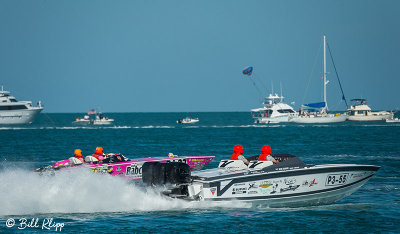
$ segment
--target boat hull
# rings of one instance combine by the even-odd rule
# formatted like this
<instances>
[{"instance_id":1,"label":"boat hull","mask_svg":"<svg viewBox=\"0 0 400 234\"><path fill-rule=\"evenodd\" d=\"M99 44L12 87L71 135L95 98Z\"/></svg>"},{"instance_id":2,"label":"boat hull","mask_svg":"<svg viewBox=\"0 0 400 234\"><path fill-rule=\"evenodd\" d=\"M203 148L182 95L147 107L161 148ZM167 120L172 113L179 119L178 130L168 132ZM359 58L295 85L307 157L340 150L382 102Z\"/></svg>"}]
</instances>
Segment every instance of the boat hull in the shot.
<instances>
[{"instance_id":1,"label":"boat hull","mask_svg":"<svg viewBox=\"0 0 400 234\"><path fill-rule=\"evenodd\" d=\"M370 115L364 116L366 115L354 116L349 116L348 119L350 121L384 121L392 118L393 116L393 114L391 113L388 113L384 114L376 114Z\"/></svg>"},{"instance_id":2,"label":"boat hull","mask_svg":"<svg viewBox=\"0 0 400 234\"><path fill-rule=\"evenodd\" d=\"M41 112L43 108L33 108L29 109L19 110L14 110L0 111L0 124L3 125L14 125L31 124L34 120L37 115Z\"/></svg>"},{"instance_id":3,"label":"boat hull","mask_svg":"<svg viewBox=\"0 0 400 234\"><path fill-rule=\"evenodd\" d=\"M195 180L192 185L188 186L189 195L186 199L193 200L216 201L240 200L241 201L250 202L254 205L261 205L271 207L292 207L316 205L321 205L333 203L350 195L353 193L370 179L380 167L369 165L318 165L294 170L274 172L262 172L258 171L245 173L239 176L205 177L199 180ZM208 170L192 173L200 178L203 172L207 173ZM235 174L242 174L238 170Z\"/></svg>"},{"instance_id":4,"label":"boat hull","mask_svg":"<svg viewBox=\"0 0 400 234\"><path fill-rule=\"evenodd\" d=\"M273 117L254 117L254 121L255 123L266 124L276 123L285 122L289 122L290 115L288 114L286 115L282 115Z\"/></svg>"},{"instance_id":5,"label":"boat hull","mask_svg":"<svg viewBox=\"0 0 400 234\"><path fill-rule=\"evenodd\" d=\"M298 123L335 123L344 122L347 120L348 116L346 115L342 115L338 116L330 114L327 115L319 116L316 117L312 115L310 116L301 116L295 117L290 119L289 122Z\"/></svg>"}]
</instances>

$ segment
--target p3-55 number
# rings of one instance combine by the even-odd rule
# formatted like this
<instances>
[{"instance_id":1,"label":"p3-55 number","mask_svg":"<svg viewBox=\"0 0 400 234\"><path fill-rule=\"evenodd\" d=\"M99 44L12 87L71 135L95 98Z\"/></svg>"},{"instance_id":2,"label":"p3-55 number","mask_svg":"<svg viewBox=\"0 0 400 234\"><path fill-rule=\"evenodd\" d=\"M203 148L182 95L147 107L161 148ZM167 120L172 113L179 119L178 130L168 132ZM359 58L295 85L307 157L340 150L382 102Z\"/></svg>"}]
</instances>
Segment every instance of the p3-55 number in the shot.
<instances>
[{"instance_id":1,"label":"p3-55 number","mask_svg":"<svg viewBox=\"0 0 400 234\"><path fill-rule=\"evenodd\" d=\"M326 186L332 186L345 184L347 180L348 176L348 174L346 173L344 174L331 174L327 176L326 182Z\"/></svg>"}]
</instances>

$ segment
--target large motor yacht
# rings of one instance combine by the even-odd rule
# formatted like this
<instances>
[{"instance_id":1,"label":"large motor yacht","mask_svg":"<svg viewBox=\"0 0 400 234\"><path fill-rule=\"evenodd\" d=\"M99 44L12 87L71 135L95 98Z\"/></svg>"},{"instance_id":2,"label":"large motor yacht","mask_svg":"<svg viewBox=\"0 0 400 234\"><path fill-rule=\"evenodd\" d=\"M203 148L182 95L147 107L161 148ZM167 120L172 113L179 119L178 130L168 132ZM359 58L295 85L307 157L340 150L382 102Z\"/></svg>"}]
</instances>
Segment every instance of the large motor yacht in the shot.
<instances>
[{"instance_id":1,"label":"large motor yacht","mask_svg":"<svg viewBox=\"0 0 400 234\"><path fill-rule=\"evenodd\" d=\"M255 123L271 123L288 122L290 116L295 116L296 114L293 108L289 105L283 102L283 96L278 96L278 94L273 95L271 94L265 98L263 103L264 107L251 110L253 119Z\"/></svg>"},{"instance_id":2,"label":"large motor yacht","mask_svg":"<svg viewBox=\"0 0 400 234\"><path fill-rule=\"evenodd\" d=\"M366 104L366 99L352 99L351 101L357 102L355 104L350 106L350 109L348 109L348 120L351 121L384 121L388 119L393 119L393 117L394 113L386 111L371 111L371 108L367 105Z\"/></svg>"},{"instance_id":3,"label":"large motor yacht","mask_svg":"<svg viewBox=\"0 0 400 234\"><path fill-rule=\"evenodd\" d=\"M31 101L17 101L15 97L11 96L9 91L4 91L2 85L0 93L0 124L31 124L38 113L43 110L40 100L37 107L33 107Z\"/></svg>"}]
</instances>

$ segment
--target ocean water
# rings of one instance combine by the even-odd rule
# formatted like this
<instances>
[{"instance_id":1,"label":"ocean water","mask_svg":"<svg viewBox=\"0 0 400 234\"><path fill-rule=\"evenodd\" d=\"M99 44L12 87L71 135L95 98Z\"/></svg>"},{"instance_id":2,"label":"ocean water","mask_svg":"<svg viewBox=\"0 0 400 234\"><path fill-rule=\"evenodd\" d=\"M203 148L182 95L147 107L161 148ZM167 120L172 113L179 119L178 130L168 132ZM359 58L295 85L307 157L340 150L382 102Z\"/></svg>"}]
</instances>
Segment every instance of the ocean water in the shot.
<instances>
[{"instance_id":1,"label":"ocean water","mask_svg":"<svg viewBox=\"0 0 400 234\"><path fill-rule=\"evenodd\" d=\"M81 114L41 114L31 126L0 126L0 233L11 232L44 232L55 231L56 224L63 225L61 232L134 233L215 233L303 233L307 232L370 233L375 232L400 233L400 124L380 122L349 122L333 124L315 124L311 125L284 123L269 125L254 125L248 112L227 112L223 113L189 113L193 117L199 117L201 122L191 125L177 125L175 120L185 117L188 113L111 113L107 116L115 119L115 126L73 126L72 121ZM370 164L382 166L376 175L352 195L336 203L330 205L294 208L269 208L236 201L222 203L202 202L189 202L162 197L157 191L137 187L124 179L103 175L93 174L85 170L76 170L61 173L54 177L39 176L31 172L38 167L48 165L72 155L75 148L80 148L85 155L92 154L97 145L103 147L105 152L121 153L130 158L165 156L170 152L179 155L215 155L215 159L205 168L215 168L220 160L230 157L234 144L243 144L245 156L259 155L262 145L270 144L274 153L290 153L298 156L307 163L343 163ZM16 222L11 228L7 226L12 218Z\"/></svg>"}]
</instances>

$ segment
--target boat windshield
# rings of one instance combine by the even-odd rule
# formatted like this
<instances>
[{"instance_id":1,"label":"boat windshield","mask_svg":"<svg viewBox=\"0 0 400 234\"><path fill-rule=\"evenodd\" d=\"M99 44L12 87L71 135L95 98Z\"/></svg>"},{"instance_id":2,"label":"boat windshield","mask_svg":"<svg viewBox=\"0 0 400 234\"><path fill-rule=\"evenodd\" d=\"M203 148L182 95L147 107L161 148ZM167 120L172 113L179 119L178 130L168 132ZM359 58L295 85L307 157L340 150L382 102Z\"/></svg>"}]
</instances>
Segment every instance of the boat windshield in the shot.
<instances>
[{"instance_id":1,"label":"boat windshield","mask_svg":"<svg viewBox=\"0 0 400 234\"><path fill-rule=\"evenodd\" d=\"M289 109L281 109L277 110L279 113L295 113L293 110Z\"/></svg>"}]
</instances>

